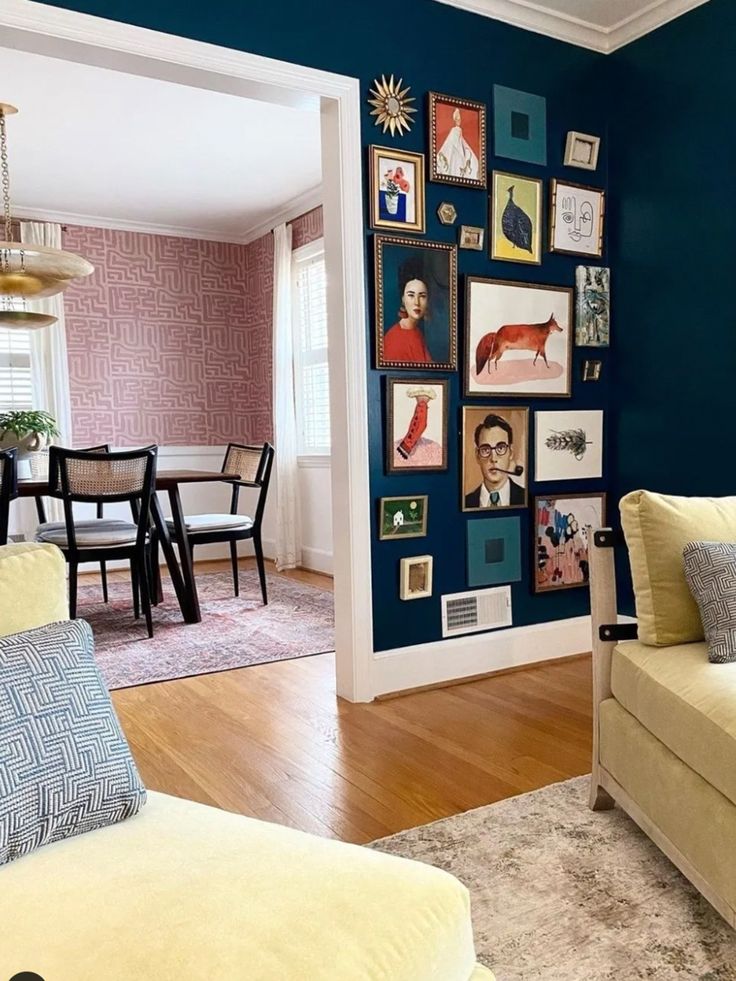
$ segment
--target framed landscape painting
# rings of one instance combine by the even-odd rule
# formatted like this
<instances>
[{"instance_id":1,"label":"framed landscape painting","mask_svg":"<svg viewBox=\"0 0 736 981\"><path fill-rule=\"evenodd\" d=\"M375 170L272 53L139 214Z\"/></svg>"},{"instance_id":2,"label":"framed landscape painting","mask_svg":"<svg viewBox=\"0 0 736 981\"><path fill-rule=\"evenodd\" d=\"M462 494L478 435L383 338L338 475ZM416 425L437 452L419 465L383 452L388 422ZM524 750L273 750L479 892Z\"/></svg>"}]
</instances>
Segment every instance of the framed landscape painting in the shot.
<instances>
[{"instance_id":1,"label":"framed landscape painting","mask_svg":"<svg viewBox=\"0 0 736 981\"><path fill-rule=\"evenodd\" d=\"M486 109L484 103L430 92L429 97L430 167L430 180L471 187L486 188Z\"/></svg>"},{"instance_id":2,"label":"framed landscape painting","mask_svg":"<svg viewBox=\"0 0 736 981\"><path fill-rule=\"evenodd\" d=\"M379 540L383 541L395 539L425 537L427 532L428 495L413 495L402 497L389 497L380 499L379 531Z\"/></svg>"},{"instance_id":3,"label":"framed landscape painting","mask_svg":"<svg viewBox=\"0 0 736 981\"><path fill-rule=\"evenodd\" d=\"M370 153L371 227L407 232L424 233L426 227L424 188L424 155L371 145Z\"/></svg>"},{"instance_id":4,"label":"framed landscape painting","mask_svg":"<svg viewBox=\"0 0 736 981\"><path fill-rule=\"evenodd\" d=\"M418 242L413 240L376 235L374 241L375 252L376 368L389 368L451 371L457 368L457 246L439 242Z\"/></svg>"},{"instance_id":5,"label":"framed landscape painting","mask_svg":"<svg viewBox=\"0 0 736 981\"><path fill-rule=\"evenodd\" d=\"M492 173L492 187L490 199L490 259L539 265L542 261L542 242L543 184L540 180L497 171Z\"/></svg>"},{"instance_id":6,"label":"framed landscape painting","mask_svg":"<svg viewBox=\"0 0 736 981\"><path fill-rule=\"evenodd\" d=\"M387 473L421 471L441 471L447 469L448 395L448 380L418 379L409 380L389 378L387 382Z\"/></svg>"},{"instance_id":7,"label":"framed landscape painting","mask_svg":"<svg viewBox=\"0 0 736 981\"><path fill-rule=\"evenodd\" d=\"M526 398L532 396L567 397L571 395L573 288L466 277L465 346L465 395L470 396L508 396Z\"/></svg>"},{"instance_id":8,"label":"framed landscape painting","mask_svg":"<svg viewBox=\"0 0 736 981\"><path fill-rule=\"evenodd\" d=\"M605 526L605 493L595 492L588 494L549 495L535 498L534 517L535 539L533 560L534 576L534 591L540 593L585 586L589 583L589 546L587 529L589 525L596 529Z\"/></svg>"}]
</instances>

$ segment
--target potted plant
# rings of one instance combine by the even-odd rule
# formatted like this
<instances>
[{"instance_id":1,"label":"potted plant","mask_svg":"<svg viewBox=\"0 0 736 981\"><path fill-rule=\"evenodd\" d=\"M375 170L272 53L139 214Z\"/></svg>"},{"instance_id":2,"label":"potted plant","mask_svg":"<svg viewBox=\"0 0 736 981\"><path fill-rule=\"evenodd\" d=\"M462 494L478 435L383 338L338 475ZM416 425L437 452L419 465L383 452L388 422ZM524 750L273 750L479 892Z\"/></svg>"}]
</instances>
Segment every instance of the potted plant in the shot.
<instances>
[{"instance_id":1,"label":"potted plant","mask_svg":"<svg viewBox=\"0 0 736 981\"><path fill-rule=\"evenodd\" d=\"M47 412L38 410L0 412L0 448L18 447L18 476L31 477L31 459L33 455L42 452L52 438L60 435L55 419Z\"/></svg>"}]
</instances>

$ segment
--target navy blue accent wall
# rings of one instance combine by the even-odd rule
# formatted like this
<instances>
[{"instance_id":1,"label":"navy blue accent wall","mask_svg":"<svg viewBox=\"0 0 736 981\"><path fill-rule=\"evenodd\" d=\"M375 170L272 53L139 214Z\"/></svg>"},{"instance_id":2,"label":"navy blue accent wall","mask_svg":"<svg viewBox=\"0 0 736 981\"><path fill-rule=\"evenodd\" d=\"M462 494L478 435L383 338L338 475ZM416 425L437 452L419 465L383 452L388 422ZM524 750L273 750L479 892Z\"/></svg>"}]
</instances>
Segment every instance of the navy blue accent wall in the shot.
<instances>
[{"instance_id":1,"label":"navy blue accent wall","mask_svg":"<svg viewBox=\"0 0 736 981\"><path fill-rule=\"evenodd\" d=\"M333 4L285 0L274 4L216 0L204 5L189 0L67 0L59 6L238 49L358 77L365 97L376 75L395 73L411 85L420 113L410 135L393 141L376 127L364 101L362 144L393 145L427 153L426 93L431 90L485 102L492 134L492 90L494 82L545 96L548 109L548 167L542 168L490 156L488 166L548 179L554 175L607 188L607 144L603 56L428 0L407 0L391 9L356 0ZM466 523L477 519L460 511L459 443L462 372L450 375L450 423L449 472L441 474L387 477L384 472L385 372L370 370L368 378L371 498L373 503L373 576L375 649L382 650L441 638L440 594L466 590ZM587 590L532 596L529 512L504 511L521 516L524 580L512 587L515 626L581 615L588 611ZM466 274L572 286L577 258L545 254L542 267L490 262L485 253L459 251L459 295L460 359L464 358L463 333L464 279ZM531 409L607 408L611 389L609 350L576 349L573 370L573 399L531 400ZM377 541L377 501L380 496L429 493L429 533L426 539L382 543ZM427 183L427 240L456 241L457 227L443 227L436 217L436 208L443 199L455 203L459 224L487 225L487 193L477 190ZM398 598L399 558L424 552L435 556L433 598L403 603ZM571 128L605 137L597 173L562 168L565 134ZM606 490L607 479L537 487L530 481L530 492ZM367 231L369 272L366 286L371 322L363 327L373 365L372 233ZM603 381L583 384L579 376L584 356L604 360ZM368 201L364 192L365 222L368 227ZM325 176L329 179L330 161L323 161Z\"/></svg>"},{"instance_id":2,"label":"navy blue accent wall","mask_svg":"<svg viewBox=\"0 0 736 981\"><path fill-rule=\"evenodd\" d=\"M736 493L733 424L736 383L736 305L728 284L733 281L736 252L736 139L732 122L736 103L733 39L736 35L736 4L731 0L711 1L615 53L606 62L611 99L610 142L611 183L615 190L609 212L609 256L614 269L612 291L616 361L609 434L614 445L611 488L616 498L637 487L673 494L717 496Z\"/></svg>"}]
</instances>

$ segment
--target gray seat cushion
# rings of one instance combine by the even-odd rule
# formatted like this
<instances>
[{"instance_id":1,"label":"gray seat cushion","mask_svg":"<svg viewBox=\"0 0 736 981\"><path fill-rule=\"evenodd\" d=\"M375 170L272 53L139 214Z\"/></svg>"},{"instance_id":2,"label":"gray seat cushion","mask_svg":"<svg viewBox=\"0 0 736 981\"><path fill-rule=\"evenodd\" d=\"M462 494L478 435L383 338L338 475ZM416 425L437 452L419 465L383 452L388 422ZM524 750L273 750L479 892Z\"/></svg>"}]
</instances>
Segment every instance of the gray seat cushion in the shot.
<instances>
[{"instance_id":1,"label":"gray seat cushion","mask_svg":"<svg viewBox=\"0 0 736 981\"><path fill-rule=\"evenodd\" d=\"M250 517L238 514L234 515L225 513L211 513L185 516L185 524L187 531L194 534L208 532L232 530L237 531L252 529L253 521ZM169 519L167 523L173 530L173 522Z\"/></svg>"},{"instance_id":2,"label":"gray seat cushion","mask_svg":"<svg viewBox=\"0 0 736 981\"><path fill-rule=\"evenodd\" d=\"M75 522L75 535L77 548L85 548L115 547L135 544L138 529L134 523L122 520L101 518L103 519L92 519ZM69 544L65 522L48 522L38 526L35 537L37 541L51 543L63 548Z\"/></svg>"}]
</instances>

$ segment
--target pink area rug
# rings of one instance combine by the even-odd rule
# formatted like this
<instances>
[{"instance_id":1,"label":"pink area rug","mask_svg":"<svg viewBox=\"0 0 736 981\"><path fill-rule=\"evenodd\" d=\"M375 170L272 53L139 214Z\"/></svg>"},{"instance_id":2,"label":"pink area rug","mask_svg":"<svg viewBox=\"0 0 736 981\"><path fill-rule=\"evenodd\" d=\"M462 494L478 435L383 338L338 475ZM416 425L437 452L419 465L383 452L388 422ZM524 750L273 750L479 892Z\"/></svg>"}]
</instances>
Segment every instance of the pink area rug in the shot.
<instances>
[{"instance_id":1,"label":"pink area rug","mask_svg":"<svg viewBox=\"0 0 736 981\"><path fill-rule=\"evenodd\" d=\"M153 609L154 639L148 639L144 619L134 620L130 585L126 582L110 582L109 604L103 604L100 585L82 587L79 592L78 615L91 623L95 639L96 658L110 690L326 652L334 649L333 592L275 575L268 576L269 605L263 607L256 571L240 570L240 597L234 598L230 572L200 574L196 576L203 622L197 624L184 624L170 581L164 580L164 602Z\"/></svg>"}]
</instances>

